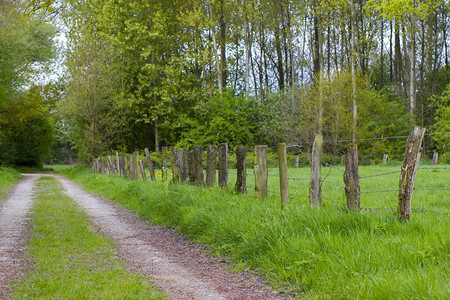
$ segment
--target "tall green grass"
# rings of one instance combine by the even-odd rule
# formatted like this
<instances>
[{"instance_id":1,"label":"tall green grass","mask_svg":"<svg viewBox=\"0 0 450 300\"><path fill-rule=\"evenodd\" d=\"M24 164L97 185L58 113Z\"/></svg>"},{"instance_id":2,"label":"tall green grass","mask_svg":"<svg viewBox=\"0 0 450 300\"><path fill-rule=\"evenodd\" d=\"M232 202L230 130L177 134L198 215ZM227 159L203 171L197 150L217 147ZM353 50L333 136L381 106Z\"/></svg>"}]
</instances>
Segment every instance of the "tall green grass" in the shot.
<instances>
[{"instance_id":1,"label":"tall green grass","mask_svg":"<svg viewBox=\"0 0 450 300\"><path fill-rule=\"evenodd\" d=\"M21 174L17 171L14 169L10 168L0 167L0 198L3 198L6 194L9 189L21 178Z\"/></svg>"},{"instance_id":2,"label":"tall green grass","mask_svg":"<svg viewBox=\"0 0 450 300\"><path fill-rule=\"evenodd\" d=\"M272 194L265 200L256 199L251 195L235 195L230 190L206 189L183 185L164 184L151 182L133 182L114 175L95 175L85 168L76 168L65 172L69 177L82 184L88 190L102 195L119 203L154 223L175 228L194 241L211 245L213 254L230 256L237 269L250 268L265 275L275 289L295 293L298 297L317 298L397 298L401 299L420 298L448 298L450 289L448 280L450 244L449 216L426 213L415 213L411 222L399 222L394 211L385 211L350 213L341 205L334 205L330 202L324 202L324 209L310 209L307 198L294 196L291 201L282 208L277 194ZM394 195L370 198L365 198L362 204L382 206L391 205L395 208L395 192ZM327 191L324 184L324 194L343 201L342 191L333 185ZM327 180L339 180L343 175L332 170ZM380 170L368 168L361 170L363 174L376 174ZM290 176L302 176L309 171L296 169ZM426 196L419 201L440 202L446 199L428 201ZM299 187L297 192L305 194L303 188ZM268 180L279 180L275 176ZM273 190L277 186L269 183Z\"/></svg>"}]
</instances>

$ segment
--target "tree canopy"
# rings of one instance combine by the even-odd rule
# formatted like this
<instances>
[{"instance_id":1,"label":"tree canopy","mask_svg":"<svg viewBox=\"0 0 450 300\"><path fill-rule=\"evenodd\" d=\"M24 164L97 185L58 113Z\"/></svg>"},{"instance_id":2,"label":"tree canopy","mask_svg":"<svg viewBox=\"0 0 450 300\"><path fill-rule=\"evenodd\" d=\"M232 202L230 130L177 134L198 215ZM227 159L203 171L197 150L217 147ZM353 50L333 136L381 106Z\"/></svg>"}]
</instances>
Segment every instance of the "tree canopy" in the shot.
<instances>
[{"instance_id":1,"label":"tree canopy","mask_svg":"<svg viewBox=\"0 0 450 300\"><path fill-rule=\"evenodd\" d=\"M427 127L429 133L446 131L445 101L450 80L448 56L449 3L441 0L420 2L411 0L382 1L364 0L353 1L245 0L90 0L36 1L31 9L9 9L11 15L22 16L22 11L27 11L30 26L12 26L2 32L2 39L10 41L0 46L18 49L17 43L34 55L19 55L0 49L14 60L2 60L0 95L3 104L16 91L23 90L22 80L30 74L17 66L31 66L34 61L43 61L51 55L52 47L45 44L54 29L46 22L40 22L39 29L31 30L40 10L56 15L64 24L67 40L65 74L62 80L60 99L56 107L58 114L56 125L64 145L77 150L81 159L88 160L113 150L127 152L147 147L158 152L161 145L189 147L198 144L229 142L230 146L264 144L274 145L279 142L312 141L314 134L320 131L328 143L327 150L337 154L343 146L339 141L353 139L369 139L406 134L413 123ZM399 144L382 141L374 143L361 143L360 150L374 155L403 151ZM426 152L447 152L448 134L436 138L427 137L424 144ZM20 22L11 17L1 17L12 24ZM36 43L29 42L31 32L34 39ZM8 1L17 5L22 1Z\"/></svg>"}]
</instances>

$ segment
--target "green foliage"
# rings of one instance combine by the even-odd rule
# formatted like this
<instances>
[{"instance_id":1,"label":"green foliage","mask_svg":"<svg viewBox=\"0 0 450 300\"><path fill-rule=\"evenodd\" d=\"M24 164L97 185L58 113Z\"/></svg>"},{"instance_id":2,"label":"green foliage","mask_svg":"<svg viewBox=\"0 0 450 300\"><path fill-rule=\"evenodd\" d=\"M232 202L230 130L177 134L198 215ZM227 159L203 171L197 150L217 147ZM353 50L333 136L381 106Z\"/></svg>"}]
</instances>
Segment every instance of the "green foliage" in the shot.
<instances>
[{"instance_id":1,"label":"green foliage","mask_svg":"<svg viewBox=\"0 0 450 300\"><path fill-rule=\"evenodd\" d=\"M49 154L49 150L52 145L53 133L53 123L49 112L50 108L41 93L42 89L37 86L30 84L30 78L35 72L34 67L38 64L47 63L54 55L55 49L53 45L53 38L55 34L55 28L46 21L44 16L29 7L27 3L20 1L6 1L0 5L0 114L0 163L7 165L41 166Z\"/></svg>"},{"instance_id":2,"label":"green foliage","mask_svg":"<svg viewBox=\"0 0 450 300\"><path fill-rule=\"evenodd\" d=\"M449 265L447 257L450 233L446 216L423 213L417 213L409 224L399 222L395 214L387 211L367 213L349 213L345 208L325 203L322 210L310 209L307 198L295 197L282 208L276 195L262 201L250 195L233 195L222 189L204 189L183 185L164 185L152 182L132 182L120 177L94 174L84 167L65 171L68 175L84 185L89 190L116 201L145 218L161 225L173 227L189 236L192 240L212 245L211 253L230 256L238 269L250 267L265 275L276 289L295 293L298 297L311 298L326 298L332 295L336 298L448 298L450 292L446 281ZM434 207L445 205L443 197L436 197ZM367 167L362 170L365 175L380 171ZM382 201L397 203L395 197L385 196ZM371 201L380 201L381 196L377 195ZM308 169L296 169L296 172L308 172ZM424 180L433 181L424 175ZM382 184L392 182L390 178ZM343 174L337 171L340 179Z\"/></svg>"},{"instance_id":3,"label":"green foliage","mask_svg":"<svg viewBox=\"0 0 450 300\"><path fill-rule=\"evenodd\" d=\"M444 134L438 135L434 135L432 138L435 145L436 150L443 156L440 158L449 163L450 159L450 152L448 149L450 146L450 127L450 84L448 84L446 88L440 96L434 97L431 99L436 106L438 107L436 111L436 121L433 128L434 132L447 132Z\"/></svg>"},{"instance_id":4,"label":"green foliage","mask_svg":"<svg viewBox=\"0 0 450 300\"><path fill-rule=\"evenodd\" d=\"M53 120L46 104L43 98L39 87L33 86L25 93L17 93L9 98L7 102L7 108L0 112L0 126L2 130L0 133L0 162L7 165L38 167L42 166L48 156L54 140L54 133Z\"/></svg>"}]
</instances>

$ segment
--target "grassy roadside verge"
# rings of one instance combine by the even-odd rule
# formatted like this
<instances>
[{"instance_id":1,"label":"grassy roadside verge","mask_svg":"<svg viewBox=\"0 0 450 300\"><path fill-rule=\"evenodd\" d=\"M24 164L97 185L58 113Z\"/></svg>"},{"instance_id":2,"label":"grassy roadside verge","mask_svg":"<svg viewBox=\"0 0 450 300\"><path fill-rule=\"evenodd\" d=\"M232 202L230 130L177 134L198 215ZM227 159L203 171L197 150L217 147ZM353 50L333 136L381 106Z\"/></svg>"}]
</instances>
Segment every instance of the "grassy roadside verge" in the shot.
<instances>
[{"instance_id":1,"label":"grassy roadside verge","mask_svg":"<svg viewBox=\"0 0 450 300\"><path fill-rule=\"evenodd\" d=\"M293 201L281 209L277 195L266 200L258 200L251 196L241 196L217 189L200 189L195 187L147 182L133 182L114 175L96 175L86 168L76 168L65 171L66 175L83 185L88 191L97 193L116 201L154 223L176 228L195 241L212 245L214 253L230 256L238 268L251 267L268 277L275 288L296 292L299 297L318 298L409 299L413 298L434 299L447 299L450 295L449 276L450 230L447 216L428 214L416 214L410 223L402 223L397 220L395 213L386 211L354 214L336 206L328 206L321 210L313 210L303 201Z\"/></svg>"},{"instance_id":2,"label":"grassy roadside verge","mask_svg":"<svg viewBox=\"0 0 450 300\"><path fill-rule=\"evenodd\" d=\"M38 188L36 201L33 211L31 224L32 232L32 237L28 243L31 262L26 273L19 281L15 287L14 297L18 299L30 298L49 299L88 299L92 298L103 299L164 299L163 294L152 289L147 283L145 277L125 271L123 264L117 256L112 242L93 231L87 217L76 204L73 200L61 193L62 187L54 178L43 177L36 182Z\"/></svg>"},{"instance_id":3,"label":"grassy roadside verge","mask_svg":"<svg viewBox=\"0 0 450 300\"><path fill-rule=\"evenodd\" d=\"M21 174L17 171L14 169L10 168L0 167L0 199L6 196L8 190L21 178Z\"/></svg>"}]
</instances>

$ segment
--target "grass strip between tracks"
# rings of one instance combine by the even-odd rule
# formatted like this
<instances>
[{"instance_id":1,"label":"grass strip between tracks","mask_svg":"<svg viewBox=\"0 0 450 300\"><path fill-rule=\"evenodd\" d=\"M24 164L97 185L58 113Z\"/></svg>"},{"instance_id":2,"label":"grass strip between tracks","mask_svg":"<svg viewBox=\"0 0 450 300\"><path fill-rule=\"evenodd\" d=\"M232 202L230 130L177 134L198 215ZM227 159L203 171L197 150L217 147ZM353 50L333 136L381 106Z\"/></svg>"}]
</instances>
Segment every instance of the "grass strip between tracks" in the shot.
<instances>
[{"instance_id":1,"label":"grass strip between tracks","mask_svg":"<svg viewBox=\"0 0 450 300\"><path fill-rule=\"evenodd\" d=\"M30 265L25 269L26 273L19 281L15 287L14 297L19 299L28 298L51 299L88 299L92 298L111 299L164 299L163 293L153 289L144 277L125 270L123 262L118 258L112 241L93 230L93 225L89 222L88 217L73 200L62 193L62 187L54 178L42 177L37 182L37 196L31 219L32 238L28 241Z\"/></svg>"}]
</instances>

